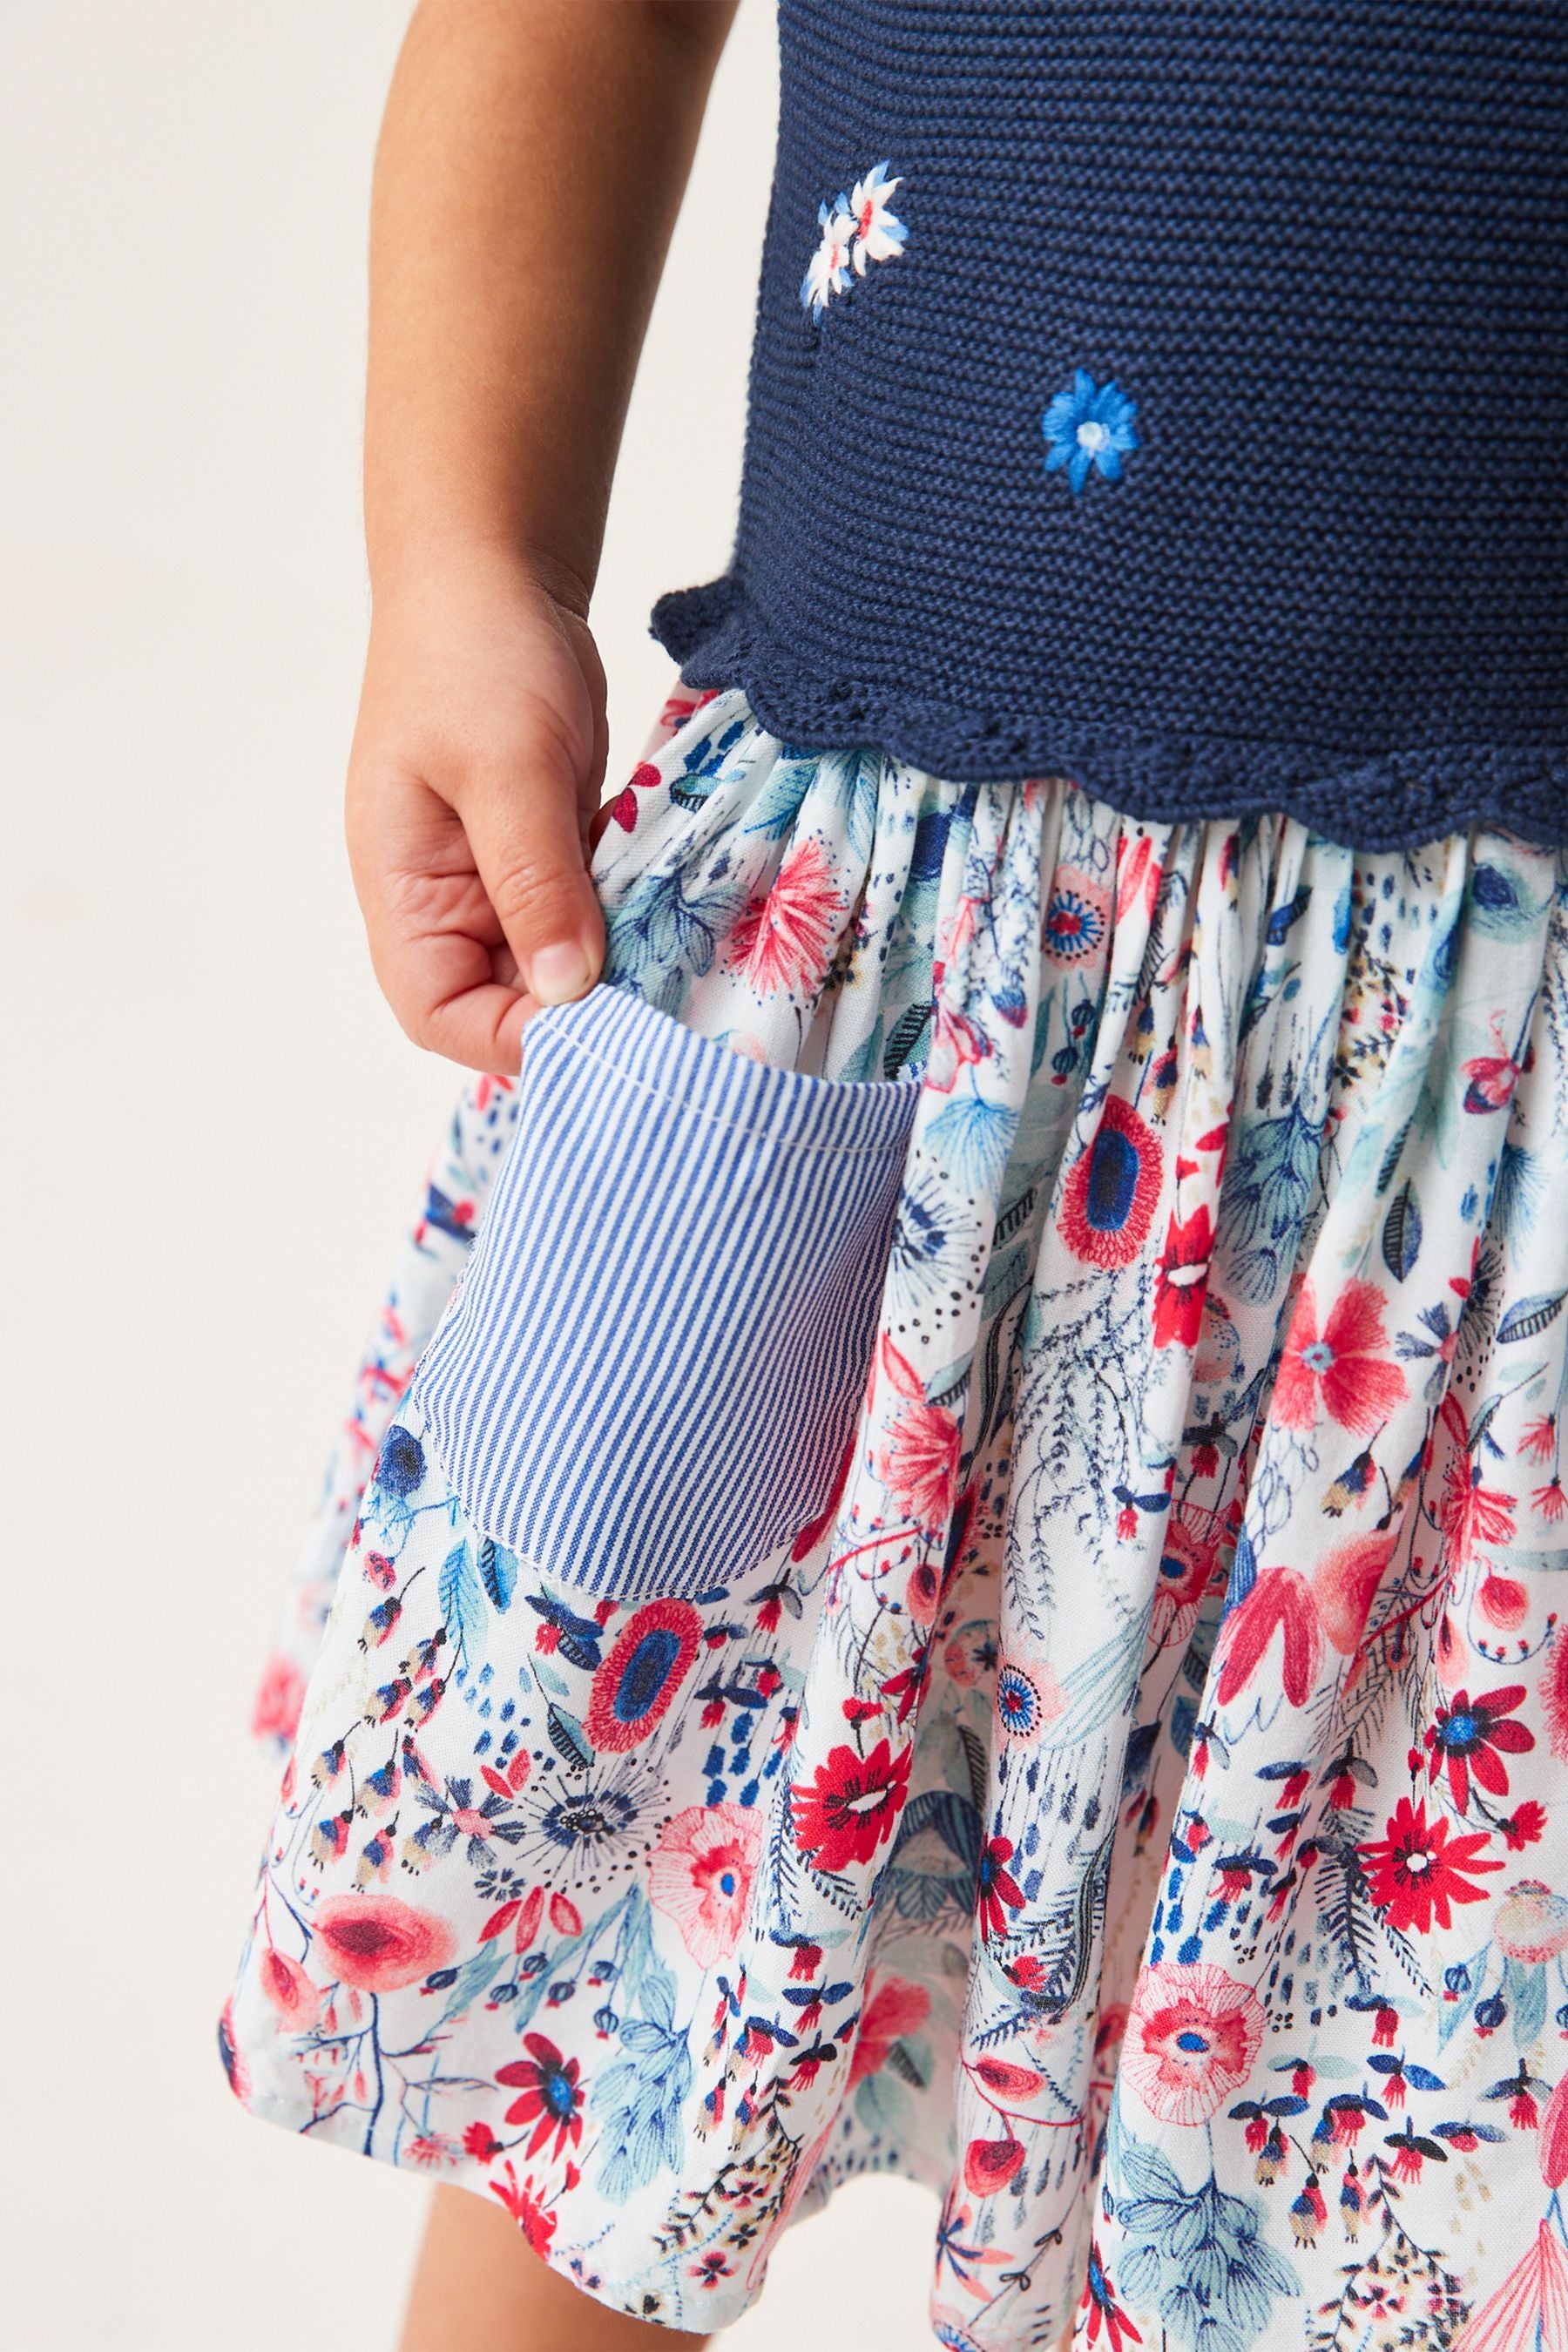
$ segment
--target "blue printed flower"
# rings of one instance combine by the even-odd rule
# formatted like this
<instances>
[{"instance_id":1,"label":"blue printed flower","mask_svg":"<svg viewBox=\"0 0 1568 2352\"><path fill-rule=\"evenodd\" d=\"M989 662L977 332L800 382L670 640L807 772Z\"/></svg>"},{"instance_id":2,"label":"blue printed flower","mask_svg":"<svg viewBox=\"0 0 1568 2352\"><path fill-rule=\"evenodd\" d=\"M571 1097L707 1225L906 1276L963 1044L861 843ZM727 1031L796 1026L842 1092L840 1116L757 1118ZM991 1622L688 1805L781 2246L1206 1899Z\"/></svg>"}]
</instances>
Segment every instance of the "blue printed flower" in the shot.
<instances>
[{"instance_id":1,"label":"blue printed flower","mask_svg":"<svg viewBox=\"0 0 1568 2352\"><path fill-rule=\"evenodd\" d=\"M1133 424L1137 404L1121 391L1113 378L1099 388L1089 370L1078 368L1071 389L1057 394L1045 414L1042 429L1048 446L1046 466L1047 472L1066 468L1072 489L1080 493L1092 469L1112 482L1121 478L1123 455L1135 451L1140 446Z\"/></svg>"}]
</instances>

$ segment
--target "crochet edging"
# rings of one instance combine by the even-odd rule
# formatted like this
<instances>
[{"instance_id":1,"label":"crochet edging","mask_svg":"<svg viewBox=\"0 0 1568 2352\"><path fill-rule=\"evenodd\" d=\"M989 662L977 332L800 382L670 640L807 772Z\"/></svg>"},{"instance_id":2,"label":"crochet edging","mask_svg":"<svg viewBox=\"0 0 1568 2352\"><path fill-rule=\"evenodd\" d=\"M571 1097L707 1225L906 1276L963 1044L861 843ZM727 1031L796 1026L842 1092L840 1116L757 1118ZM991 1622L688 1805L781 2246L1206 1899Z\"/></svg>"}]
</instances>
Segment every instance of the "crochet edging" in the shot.
<instances>
[{"instance_id":1,"label":"crochet edging","mask_svg":"<svg viewBox=\"0 0 1568 2352\"><path fill-rule=\"evenodd\" d=\"M1497 826L1541 847L1568 844L1568 748L1463 745L1341 754L1313 745L1257 743L1172 731L1126 733L1047 714L995 718L855 680L814 678L776 641L732 574L700 586L667 593L653 607L651 633L679 664L684 683L700 689L741 687L763 727L795 750L823 752L868 745L933 775L962 783L1065 776L1136 821L1166 823L1277 814L1297 818L1326 839L1369 854L1415 847L1477 825Z\"/></svg>"}]
</instances>

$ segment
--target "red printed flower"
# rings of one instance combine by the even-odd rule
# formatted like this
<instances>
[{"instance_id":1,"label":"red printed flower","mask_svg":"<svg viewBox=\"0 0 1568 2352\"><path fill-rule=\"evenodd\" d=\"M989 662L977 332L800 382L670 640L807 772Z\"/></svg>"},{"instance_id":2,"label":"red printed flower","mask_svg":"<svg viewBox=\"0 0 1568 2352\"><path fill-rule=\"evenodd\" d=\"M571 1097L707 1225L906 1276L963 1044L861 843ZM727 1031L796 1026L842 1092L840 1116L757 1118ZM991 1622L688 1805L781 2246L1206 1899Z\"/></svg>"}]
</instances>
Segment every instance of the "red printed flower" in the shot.
<instances>
[{"instance_id":1,"label":"red printed flower","mask_svg":"<svg viewBox=\"0 0 1568 2352\"><path fill-rule=\"evenodd\" d=\"M1081 1260L1107 1270L1129 1265L1138 1256L1149 1230L1159 1197L1162 1157L1157 1135L1135 1110L1118 1096L1105 1097L1095 1133L1070 1170L1063 1186L1058 1225L1068 1246Z\"/></svg>"},{"instance_id":2,"label":"red printed flower","mask_svg":"<svg viewBox=\"0 0 1568 2352\"><path fill-rule=\"evenodd\" d=\"M796 1844L819 1869L834 1873L870 1860L890 1835L906 1800L912 1751L906 1746L895 1759L885 1738L865 1758L850 1746L837 1747L816 1770L813 1785L795 1784L790 1790Z\"/></svg>"},{"instance_id":3,"label":"red printed flower","mask_svg":"<svg viewBox=\"0 0 1568 2352\"><path fill-rule=\"evenodd\" d=\"M361 1990L380 1993L406 1986L450 1964L457 1945L454 1931L445 1921L390 1895L348 1895L330 1898L320 1906L312 1924L317 1945L326 1952L338 1979Z\"/></svg>"},{"instance_id":4,"label":"red printed flower","mask_svg":"<svg viewBox=\"0 0 1568 2352\"><path fill-rule=\"evenodd\" d=\"M931 2001L925 1988L901 1978L889 1977L878 1984L865 2005L854 2049L848 2082L849 2088L883 2067L897 2042L918 2030L927 2021Z\"/></svg>"},{"instance_id":5,"label":"red printed flower","mask_svg":"<svg viewBox=\"0 0 1568 2352\"><path fill-rule=\"evenodd\" d=\"M1227 1705L1247 1686L1278 1628L1284 1637L1280 1683L1291 1706L1303 1706L1312 1688L1321 1653L1321 1629L1312 1593L1299 1570L1279 1566L1263 1570L1249 1591L1223 1621L1218 1648L1222 1662L1216 1694L1220 1706Z\"/></svg>"},{"instance_id":6,"label":"red printed flower","mask_svg":"<svg viewBox=\"0 0 1568 2352\"><path fill-rule=\"evenodd\" d=\"M752 899L732 927L726 959L729 968L742 971L752 989L764 994L793 988L813 994L829 965L847 907L834 881L826 852L817 841L807 837L784 861L767 894Z\"/></svg>"},{"instance_id":7,"label":"red printed flower","mask_svg":"<svg viewBox=\"0 0 1568 2352\"><path fill-rule=\"evenodd\" d=\"M1452 1438L1454 1448L1447 1468L1440 1518L1451 1567L1466 1567L1478 1549L1507 1546L1516 1538L1515 1496L1501 1490L1486 1488L1481 1483L1480 1461L1470 1454L1464 1412L1457 1398L1451 1395L1445 1398L1438 1416Z\"/></svg>"},{"instance_id":8,"label":"red printed flower","mask_svg":"<svg viewBox=\"0 0 1568 2352\"><path fill-rule=\"evenodd\" d=\"M582 2126L582 2092L578 2082L579 2065L576 2058L568 2059L544 2036L531 2032L523 2037L531 2058L514 2062L497 2070L497 2083L521 2093L505 2114L508 2123L535 2126L525 2152L530 2158L539 2152L553 2132L555 2156L580 2139Z\"/></svg>"},{"instance_id":9,"label":"red printed flower","mask_svg":"<svg viewBox=\"0 0 1568 2352\"><path fill-rule=\"evenodd\" d=\"M1514 1809L1512 1814L1499 1823L1510 1851L1522 1851L1530 1844L1539 1841L1544 1833L1547 1818L1543 1807L1533 1800L1527 1800Z\"/></svg>"},{"instance_id":10,"label":"red printed flower","mask_svg":"<svg viewBox=\"0 0 1568 2352\"><path fill-rule=\"evenodd\" d=\"M1370 1436L1408 1394L1405 1373L1387 1355L1384 1297L1373 1284L1354 1278L1344 1286L1320 1332L1315 1291L1310 1280L1302 1286L1273 1390L1272 1418L1282 1426L1303 1431L1313 1429L1324 1410L1337 1424L1354 1433Z\"/></svg>"},{"instance_id":11,"label":"red printed flower","mask_svg":"<svg viewBox=\"0 0 1568 2352\"><path fill-rule=\"evenodd\" d=\"M1121 2051L1120 2068L1150 2112L1164 2122L1194 2126L1206 2120L1246 2081L1260 2046L1265 2021L1262 2005L1251 1989L1213 1964L1162 1964L1143 1968L1137 1983Z\"/></svg>"},{"instance_id":12,"label":"red printed flower","mask_svg":"<svg viewBox=\"0 0 1568 2352\"><path fill-rule=\"evenodd\" d=\"M1527 1696L1524 1685L1514 1685L1480 1696L1472 1702L1465 1690L1456 1691L1448 1704L1438 1707L1435 1721L1424 1736L1429 1754L1429 1774L1434 1780L1445 1767L1455 1808L1462 1813L1469 1803L1469 1778L1492 1795L1506 1795L1510 1784L1501 1754L1530 1751L1535 1744L1532 1733L1523 1725L1508 1719Z\"/></svg>"},{"instance_id":13,"label":"red printed flower","mask_svg":"<svg viewBox=\"0 0 1568 2352\"><path fill-rule=\"evenodd\" d=\"M1488 1488L1482 1486L1479 1463L1462 1451L1450 1458L1440 1514L1450 1565L1456 1569L1467 1566L1479 1548L1507 1547L1516 1538L1515 1497L1503 1490Z\"/></svg>"},{"instance_id":14,"label":"red printed flower","mask_svg":"<svg viewBox=\"0 0 1568 2352\"><path fill-rule=\"evenodd\" d=\"M1502 1861L1479 1858L1489 1839L1487 1832L1451 1836L1448 1823L1440 1817L1428 1824L1424 1807L1402 1797L1395 1804L1382 1839L1363 1843L1358 1850L1365 1857L1371 1900L1399 1932L1430 1933L1434 1919L1445 1930L1452 1926L1451 1906L1485 1900L1486 1889L1470 1883L1470 1876L1504 1868Z\"/></svg>"},{"instance_id":15,"label":"red printed flower","mask_svg":"<svg viewBox=\"0 0 1568 2352\"><path fill-rule=\"evenodd\" d=\"M547 2210L531 2176L520 2187L510 2159L504 2167L505 2180L491 2179L489 2189L518 2223L533 2252L545 2257L556 2227L556 2217Z\"/></svg>"},{"instance_id":16,"label":"red printed flower","mask_svg":"<svg viewBox=\"0 0 1568 2352\"><path fill-rule=\"evenodd\" d=\"M1178 1345L1189 1349L1196 1346L1201 1328L1209 1265L1215 1237L1209 1208L1204 1203L1184 1222L1172 1215L1164 1245L1156 1263L1153 1338L1156 1346Z\"/></svg>"},{"instance_id":17,"label":"red printed flower","mask_svg":"<svg viewBox=\"0 0 1568 2352\"><path fill-rule=\"evenodd\" d=\"M641 762L633 772L627 782L608 804L609 815L626 831L633 831L637 822L637 791L658 786L662 780L658 769L648 762Z\"/></svg>"},{"instance_id":18,"label":"red printed flower","mask_svg":"<svg viewBox=\"0 0 1568 2352\"><path fill-rule=\"evenodd\" d=\"M1088 2315L1083 2333L1086 2345L1092 2347L1103 2340L1107 2352L1123 2352L1123 2347L1143 2343L1142 2335L1116 2298L1114 2284L1105 2271L1098 2245L1091 2242L1088 2270L1080 2302L1080 2311Z\"/></svg>"},{"instance_id":19,"label":"red printed flower","mask_svg":"<svg viewBox=\"0 0 1568 2352\"><path fill-rule=\"evenodd\" d=\"M701 1645L702 1624L696 1610L684 1601L660 1597L636 1611L595 1673L584 1722L591 1743L598 1749L620 1754L649 1738L692 1668Z\"/></svg>"},{"instance_id":20,"label":"red printed flower","mask_svg":"<svg viewBox=\"0 0 1568 2352\"><path fill-rule=\"evenodd\" d=\"M1007 1910L1022 1908L1026 1897L1005 1865L1014 1856L1013 1842L1004 1837L991 1837L980 1856L976 1889L977 1913L983 1937L1002 1937L1008 1933Z\"/></svg>"}]
</instances>

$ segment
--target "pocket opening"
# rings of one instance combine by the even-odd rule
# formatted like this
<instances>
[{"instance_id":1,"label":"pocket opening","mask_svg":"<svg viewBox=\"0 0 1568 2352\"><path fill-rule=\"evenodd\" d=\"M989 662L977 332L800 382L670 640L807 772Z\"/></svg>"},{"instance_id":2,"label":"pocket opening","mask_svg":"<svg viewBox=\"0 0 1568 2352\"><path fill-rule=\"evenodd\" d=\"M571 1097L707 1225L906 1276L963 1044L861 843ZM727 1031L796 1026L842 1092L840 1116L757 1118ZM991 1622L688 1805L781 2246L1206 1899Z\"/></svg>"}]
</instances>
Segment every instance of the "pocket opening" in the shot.
<instances>
[{"instance_id":1,"label":"pocket opening","mask_svg":"<svg viewBox=\"0 0 1568 2352\"><path fill-rule=\"evenodd\" d=\"M449 1479L476 1528L569 1585L627 1598L722 1590L791 1538L825 1503L865 1386L920 1076L839 1082L750 1061L617 988L603 983L586 998L537 1015L525 1033L517 1128L485 1215L460 1296L415 1371L413 1389Z\"/></svg>"}]
</instances>

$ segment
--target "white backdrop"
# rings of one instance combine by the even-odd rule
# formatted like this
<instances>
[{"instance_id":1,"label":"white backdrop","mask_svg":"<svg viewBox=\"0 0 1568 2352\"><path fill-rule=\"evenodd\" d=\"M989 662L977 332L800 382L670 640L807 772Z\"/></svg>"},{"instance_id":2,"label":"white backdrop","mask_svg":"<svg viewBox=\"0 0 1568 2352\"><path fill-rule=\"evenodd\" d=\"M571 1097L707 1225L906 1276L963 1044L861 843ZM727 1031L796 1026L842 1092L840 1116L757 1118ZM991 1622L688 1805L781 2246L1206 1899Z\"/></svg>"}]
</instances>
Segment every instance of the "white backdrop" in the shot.
<instances>
[{"instance_id":1,"label":"white backdrop","mask_svg":"<svg viewBox=\"0 0 1568 2352\"><path fill-rule=\"evenodd\" d=\"M340 844L339 793L366 616L357 515L364 220L372 143L406 0L52 0L0 10L0 752L4 760L4 1334L5 1525L4 2058L0 2067L0 2338L10 2352L386 2351L423 2210L419 2184L247 2120L224 2091L212 2032L240 1942L273 1780L244 1737L251 1689L288 1562L398 1232L457 1079L405 1043L373 987ZM721 569L731 534L774 94L768 0L747 0L722 70L630 419L595 618L610 675L615 763L626 764L667 678L645 621L654 593ZM725 2339L735 2352L907 2352L930 2342L923 2314L935 2207L921 2189L874 2180L786 2241L763 2306Z\"/></svg>"}]
</instances>

